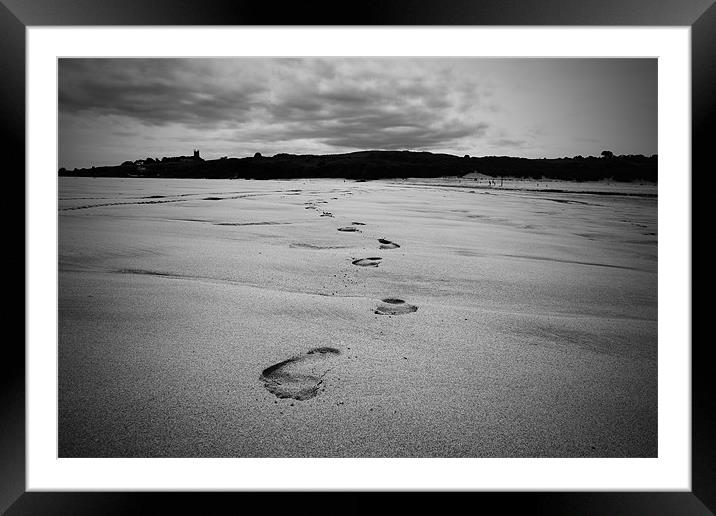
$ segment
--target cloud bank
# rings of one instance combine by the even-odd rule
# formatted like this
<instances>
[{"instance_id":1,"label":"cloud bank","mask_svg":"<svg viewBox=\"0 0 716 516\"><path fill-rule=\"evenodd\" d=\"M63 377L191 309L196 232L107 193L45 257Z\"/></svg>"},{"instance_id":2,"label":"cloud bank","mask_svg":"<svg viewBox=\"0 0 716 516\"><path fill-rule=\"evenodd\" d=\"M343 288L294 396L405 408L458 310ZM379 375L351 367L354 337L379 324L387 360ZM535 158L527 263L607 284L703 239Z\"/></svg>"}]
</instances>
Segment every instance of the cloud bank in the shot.
<instances>
[{"instance_id":1,"label":"cloud bank","mask_svg":"<svg viewBox=\"0 0 716 516\"><path fill-rule=\"evenodd\" d=\"M69 167L118 163L126 159L191 153L192 147L201 147L204 157L251 155L255 152L331 153L370 149L400 149L473 154L551 155L599 153L599 145L615 147L615 130L635 148L623 152L656 152L656 64L645 60L541 60L361 58L302 59L297 57L214 59L61 59L59 69L60 166Z\"/></svg>"}]
</instances>

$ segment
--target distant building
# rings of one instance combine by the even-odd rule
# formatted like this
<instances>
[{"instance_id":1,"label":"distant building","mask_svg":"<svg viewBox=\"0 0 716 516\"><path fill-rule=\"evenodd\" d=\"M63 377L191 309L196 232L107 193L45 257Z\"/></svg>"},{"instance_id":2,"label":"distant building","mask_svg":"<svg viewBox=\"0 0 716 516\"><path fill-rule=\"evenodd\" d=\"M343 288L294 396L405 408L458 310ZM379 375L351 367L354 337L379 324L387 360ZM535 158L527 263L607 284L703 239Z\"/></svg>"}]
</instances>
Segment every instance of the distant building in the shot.
<instances>
[{"instance_id":1,"label":"distant building","mask_svg":"<svg viewBox=\"0 0 716 516\"><path fill-rule=\"evenodd\" d=\"M203 158L200 157L200 151L197 149L193 149L193 156L183 156L167 158L167 161L194 162L192 161L203 161Z\"/></svg>"}]
</instances>

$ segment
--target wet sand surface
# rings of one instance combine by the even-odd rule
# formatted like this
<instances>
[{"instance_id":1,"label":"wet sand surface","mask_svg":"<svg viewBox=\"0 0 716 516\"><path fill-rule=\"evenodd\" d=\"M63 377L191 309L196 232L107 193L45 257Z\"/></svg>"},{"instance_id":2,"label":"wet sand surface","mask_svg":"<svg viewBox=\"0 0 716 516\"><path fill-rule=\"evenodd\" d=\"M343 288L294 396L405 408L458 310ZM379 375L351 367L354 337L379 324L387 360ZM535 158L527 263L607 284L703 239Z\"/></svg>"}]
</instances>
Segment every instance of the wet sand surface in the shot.
<instances>
[{"instance_id":1,"label":"wet sand surface","mask_svg":"<svg viewBox=\"0 0 716 516\"><path fill-rule=\"evenodd\" d=\"M619 194L618 186L567 185L561 192L449 185L449 180L356 182L339 180L252 181L59 178L59 456L68 457L651 457L657 454L657 198L629 184L628 196L585 193L605 190Z\"/></svg>"}]
</instances>

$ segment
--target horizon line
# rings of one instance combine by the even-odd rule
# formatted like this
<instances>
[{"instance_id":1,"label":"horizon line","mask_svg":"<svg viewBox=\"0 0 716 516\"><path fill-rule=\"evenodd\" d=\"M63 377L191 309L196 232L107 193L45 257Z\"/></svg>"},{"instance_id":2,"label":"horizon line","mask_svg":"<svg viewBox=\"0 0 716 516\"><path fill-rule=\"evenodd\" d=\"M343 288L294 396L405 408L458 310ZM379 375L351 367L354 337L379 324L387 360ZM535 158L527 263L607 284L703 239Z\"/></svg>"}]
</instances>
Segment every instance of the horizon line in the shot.
<instances>
[{"instance_id":1,"label":"horizon line","mask_svg":"<svg viewBox=\"0 0 716 516\"><path fill-rule=\"evenodd\" d=\"M487 155L457 154L452 154L445 152L435 152L424 150L414 150L404 149L396 150L374 149L365 149L347 152L327 153L322 154L281 152L270 155L264 155L258 151L254 155L238 156L225 156L207 159L201 158L204 161L217 161L223 159L254 159L258 157L263 158L272 158L283 155L290 156L316 156L320 157L329 156L338 156L371 152L376 153L406 153L441 155L459 158L505 158L535 160L553 160L574 159L581 158L586 159L591 158L602 159L601 152L612 152L607 149L602 150L599 155L583 155L579 154L571 156L541 157L530 157L514 155L501 155L491 154ZM120 163L111 164L89 165L82 167L73 167L73 170L96 167L106 167L119 166L128 161L134 162L151 159L156 160L181 157L192 158L192 155L181 155L177 156L163 156L159 158L150 156L143 158L130 159ZM648 154L640 154L613 154L612 157L642 156L647 158L658 157L658 153ZM69 170L68 168L59 166L58 170L64 169ZM201 149L193 148L193 150L201 152Z\"/></svg>"}]
</instances>

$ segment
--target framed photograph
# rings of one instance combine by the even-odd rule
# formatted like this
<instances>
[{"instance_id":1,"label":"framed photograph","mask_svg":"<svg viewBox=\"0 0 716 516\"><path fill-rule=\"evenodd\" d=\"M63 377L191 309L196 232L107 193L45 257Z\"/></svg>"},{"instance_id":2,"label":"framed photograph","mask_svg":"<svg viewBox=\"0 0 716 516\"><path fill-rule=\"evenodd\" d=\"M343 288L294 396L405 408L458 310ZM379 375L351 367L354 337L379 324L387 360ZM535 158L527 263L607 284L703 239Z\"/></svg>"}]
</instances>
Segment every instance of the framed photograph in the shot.
<instances>
[{"instance_id":1,"label":"framed photograph","mask_svg":"<svg viewBox=\"0 0 716 516\"><path fill-rule=\"evenodd\" d=\"M134 2L4 2L1 7L4 122L8 147L7 170L25 170L25 342L5 367L2 509L10 514L138 512L151 499L183 511L206 510L207 497L169 501L158 492L310 493L309 505L327 492L342 492L347 513L370 510L379 491L469 492L506 510L534 508L549 514L710 514L714 509L713 403L703 344L691 341L692 171L704 168L714 101L716 10L709 1L622 4L615 2L440 3L382 2L348 15L320 2L284 9L254 3Z\"/></svg>"}]
</instances>

